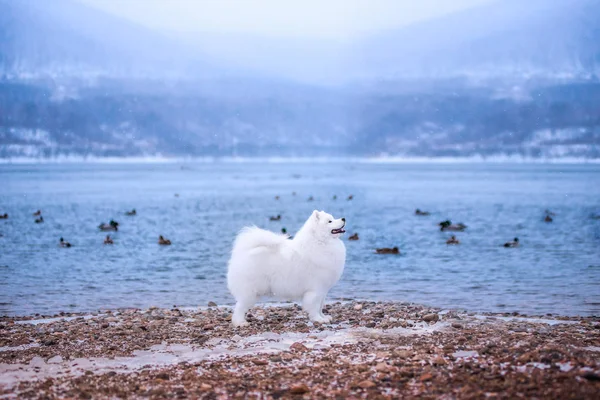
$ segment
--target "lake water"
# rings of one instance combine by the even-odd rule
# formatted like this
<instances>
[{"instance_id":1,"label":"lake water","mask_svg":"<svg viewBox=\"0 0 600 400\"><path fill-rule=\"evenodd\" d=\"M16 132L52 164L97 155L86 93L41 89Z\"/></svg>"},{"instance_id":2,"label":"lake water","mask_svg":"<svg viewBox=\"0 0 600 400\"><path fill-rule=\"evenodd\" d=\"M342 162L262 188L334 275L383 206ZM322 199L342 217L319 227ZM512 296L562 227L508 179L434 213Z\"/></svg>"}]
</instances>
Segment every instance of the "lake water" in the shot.
<instances>
[{"instance_id":1,"label":"lake water","mask_svg":"<svg viewBox=\"0 0 600 400\"><path fill-rule=\"evenodd\" d=\"M205 305L210 300L224 305L233 303L225 284L226 265L233 237L242 226L252 224L278 231L283 227L293 234L316 207L347 219L347 263L343 277L329 297L408 301L450 308L480 311L600 315L600 220L590 216L600 213L600 165L401 163L222 163L217 163L0 165L0 214L9 213L0 226L0 315L86 311L118 307L179 306ZM467 231L455 234L462 242L458 247L444 244L451 233L440 232L437 222L446 219L467 224ZM103 246L104 235L96 226L113 218L121 224L113 246ZM401 256L374 254L374 248L399 246ZM500 245L516 236L521 240L521 248L506 249ZM156 245L159 233L173 241L170 247ZM552 223L543 222L545 208L557 213ZM32 213L41 208L45 223L36 225ZM415 208L431 211L431 217L415 217ZM61 236L73 244L68 250L57 245ZM123 212L136 207L138 216L128 218ZM360 241L348 242L348 234L359 232ZM281 221L270 222L268 216L282 214Z\"/></svg>"}]
</instances>

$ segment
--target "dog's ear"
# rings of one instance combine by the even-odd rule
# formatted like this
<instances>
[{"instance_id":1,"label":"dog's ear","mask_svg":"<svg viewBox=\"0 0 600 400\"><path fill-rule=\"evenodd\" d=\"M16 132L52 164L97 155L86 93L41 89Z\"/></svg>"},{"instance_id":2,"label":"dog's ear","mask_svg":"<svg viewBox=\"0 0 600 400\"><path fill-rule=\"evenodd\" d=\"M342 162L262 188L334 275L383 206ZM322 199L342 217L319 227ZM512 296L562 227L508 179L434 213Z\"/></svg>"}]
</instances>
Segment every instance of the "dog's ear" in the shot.
<instances>
[{"instance_id":1,"label":"dog's ear","mask_svg":"<svg viewBox=\"0 0 600 400\"><path fill-rule=\"evenodd\" d=\"M318 221L320 219L320 215L318 210L315 209L312 214L313 217Z\"/></svg>"}]
</instances>

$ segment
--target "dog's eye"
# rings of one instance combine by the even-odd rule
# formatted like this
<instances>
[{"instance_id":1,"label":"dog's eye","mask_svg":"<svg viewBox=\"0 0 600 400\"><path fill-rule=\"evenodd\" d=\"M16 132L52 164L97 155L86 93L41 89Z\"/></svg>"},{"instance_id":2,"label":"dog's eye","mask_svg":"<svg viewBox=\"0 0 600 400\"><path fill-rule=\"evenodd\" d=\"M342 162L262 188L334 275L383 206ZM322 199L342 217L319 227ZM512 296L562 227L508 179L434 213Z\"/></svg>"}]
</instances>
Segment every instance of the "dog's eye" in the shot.
<instances>
[{"instance_id":1,"label":"dog's eye","mask_svg":"<svg viewBox=\"0 0 600 400\"><path fill-rule=\"evenodd\" d=\"M328 223L332 223L332 220L329 220Z\"/></svg>"}]
</instances>

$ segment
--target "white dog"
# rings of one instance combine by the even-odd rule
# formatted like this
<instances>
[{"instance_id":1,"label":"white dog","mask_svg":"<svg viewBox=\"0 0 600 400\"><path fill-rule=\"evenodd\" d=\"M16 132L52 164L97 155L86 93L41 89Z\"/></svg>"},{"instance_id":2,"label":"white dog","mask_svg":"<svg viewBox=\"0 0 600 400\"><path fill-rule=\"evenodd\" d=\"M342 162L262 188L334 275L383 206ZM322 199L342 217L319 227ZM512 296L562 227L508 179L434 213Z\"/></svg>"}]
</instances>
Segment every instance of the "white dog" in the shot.
<instances>
[{"instance_id":1,"label":"white dog","mask_svg":"<svg viewBox=\"0 0 600 400\"><path fill-rule=\"evenodd\" d=\"M344 268L346 253L345 246L339 238L345 231L345 218L335 219L329 214L316 209L291 241L288 236L275 233L255 227L246 227L240 232L235 241L228 267L228 287L236 300L232 321L235 326L248 325L244 314L263 296L271 296L283 300L301 300L303 307L312 321L326 323L331 322L331 317L322 313L324 300L329 290L334 286L341 276Z\"/></svg>"}]
</instances>

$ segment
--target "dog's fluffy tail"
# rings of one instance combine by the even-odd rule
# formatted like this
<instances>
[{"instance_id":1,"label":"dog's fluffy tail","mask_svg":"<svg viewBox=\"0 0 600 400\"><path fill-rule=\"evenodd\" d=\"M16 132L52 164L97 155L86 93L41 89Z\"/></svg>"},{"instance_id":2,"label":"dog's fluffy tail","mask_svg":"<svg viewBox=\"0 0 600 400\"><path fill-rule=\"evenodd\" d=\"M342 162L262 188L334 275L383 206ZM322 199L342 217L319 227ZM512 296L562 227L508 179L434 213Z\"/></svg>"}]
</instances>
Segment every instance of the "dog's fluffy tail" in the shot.
<instances>
[{"instance_id":1,"label":"dog's fluffy tail","mask_svg":"<svg viewBox=\"0 0 600 400\"><path fill-rule=\"evenodd\" d=\"M288 240L288 235L278 234L254 226L243 228L237 236L234 244L232 254L246 253L255 249L262 248L276 248Z\"/></svg>"}]
</instances>

